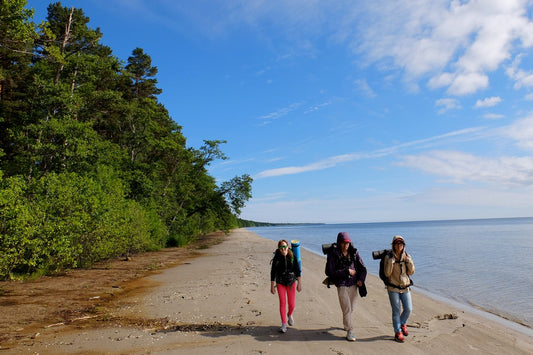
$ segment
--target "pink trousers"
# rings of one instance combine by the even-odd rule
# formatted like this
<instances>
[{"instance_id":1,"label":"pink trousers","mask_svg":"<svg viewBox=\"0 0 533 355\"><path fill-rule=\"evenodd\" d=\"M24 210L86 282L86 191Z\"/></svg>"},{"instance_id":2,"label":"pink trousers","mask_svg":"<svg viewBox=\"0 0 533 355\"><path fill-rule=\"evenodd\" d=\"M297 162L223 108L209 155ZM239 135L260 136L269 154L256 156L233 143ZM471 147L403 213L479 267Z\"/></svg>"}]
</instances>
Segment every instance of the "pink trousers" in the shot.
<instances>
[{"instance_id":1,"label":"pink trousers","mask_svg":"<svg viewBox=\"0 0 533 355\"><path fill-rule=\"evenodd\" d=\"M279 299L279 303L281 319L283 324L287 324L287 315L292 315L295 307L296 283L294 283L290 286L285 286L277 283L277 288ZM288 313L286 310L287 299L288 301Z\"/></svg>"}]
</instances>

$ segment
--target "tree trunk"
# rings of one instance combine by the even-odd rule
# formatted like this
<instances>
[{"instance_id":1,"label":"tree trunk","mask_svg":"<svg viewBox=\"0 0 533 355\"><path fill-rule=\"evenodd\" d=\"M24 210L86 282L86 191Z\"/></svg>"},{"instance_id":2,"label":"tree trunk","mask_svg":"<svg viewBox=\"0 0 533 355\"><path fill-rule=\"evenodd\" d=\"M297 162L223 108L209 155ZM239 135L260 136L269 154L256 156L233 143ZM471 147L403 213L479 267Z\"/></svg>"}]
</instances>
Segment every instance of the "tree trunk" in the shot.
<instances>
[{"instance_id":1,"label":"tree trunk","mask_svg":"<svg viewBox=\"0 0 533 355\"><path fill-rule=\"evenodd\" d=\"M62 43L61 50L61 54L64 54L67 43L70 36L72 19L73 14L74 10L74 7L71 7L71 11L70 12L68 21L65 27L65 31L64 36ZM56 86L59 82L60 75L64 66L63 63L60 63L57 70L56 75L54 82Z\"/></svg>"}]
</instances>

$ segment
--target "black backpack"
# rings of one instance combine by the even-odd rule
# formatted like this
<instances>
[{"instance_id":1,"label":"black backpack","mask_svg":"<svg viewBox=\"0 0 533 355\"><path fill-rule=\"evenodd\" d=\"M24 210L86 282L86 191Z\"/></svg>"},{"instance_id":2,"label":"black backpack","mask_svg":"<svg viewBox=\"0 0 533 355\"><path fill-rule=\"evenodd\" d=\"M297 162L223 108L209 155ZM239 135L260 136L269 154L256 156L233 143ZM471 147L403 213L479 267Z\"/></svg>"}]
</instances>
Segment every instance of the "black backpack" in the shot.
<instances>
[{"instance_id":1,"label":"black backpack","mask_svg":"<svg viewBox=\"0 0 533 355\"><path fill-rule=\"evenodd\" d=\"M387 250L381 254L379 268L379 276L386 286L390 285L388 278L385 274L384 272L385 256L388 255L392 256L392 250L390 249L388 250Z\"/></svg>"},{"instance_id":2,"label":"black backpack","mask_svg":"<svg viewBox=\"0 0 533 355\"><path fill-rule=\"evenodd\" d=\"M328 255L328 257L330 253L333 253L333 249L337 248L337 243L332 243L330 244L322 244L322 248L323 254ZM327 264L326 263L325 269L326 279L324 279L323 284L330 288L330 285L334 284L334 282L328 272ZM356 248L352 246L351 251L349 256L351 261L352 260L355 264L357 250ZM333 257L337 257L335 253Z\"/></svg>"}]
</instances>

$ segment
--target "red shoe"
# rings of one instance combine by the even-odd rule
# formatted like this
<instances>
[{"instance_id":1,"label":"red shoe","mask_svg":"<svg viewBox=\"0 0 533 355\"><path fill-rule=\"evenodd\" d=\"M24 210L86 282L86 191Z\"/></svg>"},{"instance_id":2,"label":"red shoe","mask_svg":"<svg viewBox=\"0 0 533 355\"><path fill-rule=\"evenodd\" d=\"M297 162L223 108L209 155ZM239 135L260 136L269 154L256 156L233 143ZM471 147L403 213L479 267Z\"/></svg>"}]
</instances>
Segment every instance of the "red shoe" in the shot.
<instances>
[{"instance_id":1,"label":"red shoe","mask_svg":"<svg viewBox=\"0 0 533 355\"><path fill-rule=\"evenodd\" d=\"M405 325L401 325L401 331L404 336L408 336L409 333L406 325L404 324Z\"/></svg>"},{"instance_id":2,"label":"red shoe","mask_svg":"<svg viewBox=\"0 0 533 355\"><path fill-rule=\"evenodd\" d=\"M403 343L404 341L404 337L402 333L403 332L397 332L395 335L395 336L394 340L398 342Z\"/></svg>"}]
</instances>

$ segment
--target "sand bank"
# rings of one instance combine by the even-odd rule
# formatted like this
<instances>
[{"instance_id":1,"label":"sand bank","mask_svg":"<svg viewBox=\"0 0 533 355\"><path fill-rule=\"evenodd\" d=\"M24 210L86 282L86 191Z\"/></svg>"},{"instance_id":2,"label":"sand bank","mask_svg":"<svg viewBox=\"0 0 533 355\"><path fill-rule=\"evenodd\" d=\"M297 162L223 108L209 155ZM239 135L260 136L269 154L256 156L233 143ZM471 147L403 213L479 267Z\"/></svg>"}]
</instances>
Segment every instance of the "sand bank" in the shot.
<instances>
[{"instance_id":1,"label":"sand bank","mask_svg":"<svg viewBox=\"0 0 533 355\"><path fill-rule=\"evenodd\" d=\"M408 324L410 334L402 345L393 340L390 307L386 291L378 278L370 275L367 280L368 297L358 299L355 317L357 342L346 342L336 290L323 286L325 258L302 249L302 292L297 294L294 326L284 334L278 332L280 324L277 296L270 293L269 280L270 260L277 243L243 229L235 231L222 243L203 250L201 256L177 267L169 268L147 278L146 282L153 284L143 294L132 297L121 296L109 317L119 317L130 320L129 326L115 325L111 322L102 322L102 326L95 329L75 329L67 327L49 333L45 331L31 344L11 349L12 353L67 354L212 354L377 354L381 353L410 354L460 354L467 353L490 354L533 354L533 338L482 316L433 299L413 290L413 313Z\"/></svg>"}]
</instances>

